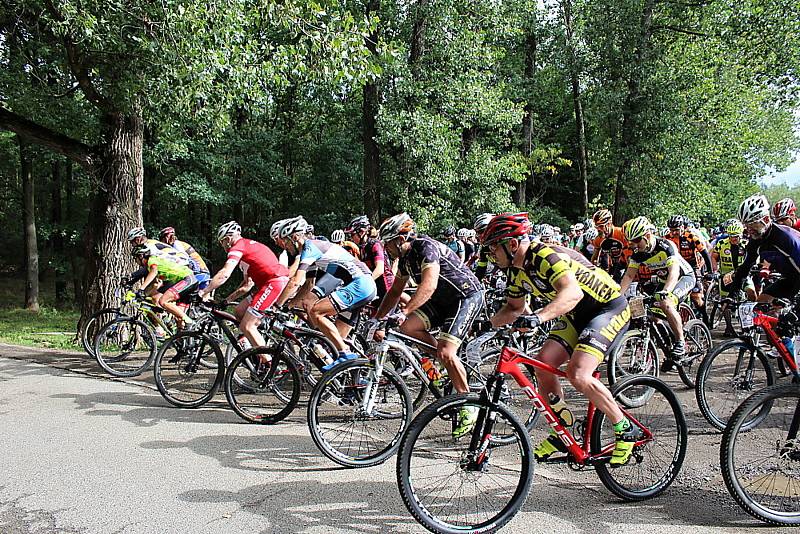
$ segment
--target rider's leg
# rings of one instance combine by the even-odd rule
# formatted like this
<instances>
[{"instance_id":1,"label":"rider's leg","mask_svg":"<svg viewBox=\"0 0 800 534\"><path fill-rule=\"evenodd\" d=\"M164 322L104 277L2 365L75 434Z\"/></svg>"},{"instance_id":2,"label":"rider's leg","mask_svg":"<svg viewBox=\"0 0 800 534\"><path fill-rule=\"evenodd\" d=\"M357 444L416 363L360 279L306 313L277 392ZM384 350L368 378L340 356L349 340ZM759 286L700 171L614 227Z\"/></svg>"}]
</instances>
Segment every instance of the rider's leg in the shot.
<instances>
[{"instance_id":1,"label":"rider's leg","mask_svg":"<svg viewBox=\"0 0 800 534\"><path fill-rule=\"evenodd\" d=\"M331 302L329 298L324 298L317 301L309 310L309 318L314 326L320 330L334 345L337 350L341 353L346 352L347 347L338 331L334 322L327 318L330 316L336 315L337 311Z\"/></svg>"},{"instance_id":2,"label":"rider's leg","mask_svg":"<svg viewBox=\"0 0 800 534\"><path fill-rule=\"evenodd\" d=\"M666 299L658 302L657 305L665 314L668 322L678 343L684 343L683 322L680 315L677 310L677 307L671 298Z\"/></svg>"},{"instance_id":3,"label":"rider's leg","mask_svg":"<svg viewBox=\"0 0 800 534\"><path fill-rule=\"evenodd\" d=\"M266 345L266 341L259 331L258 329L263 317L261 313L253 308L249 308L242 318L239 324L239 329L245 336L250 343L252 347L261 347Z\"/></svg>"},{"instance_id":4,"label":"rider's leg","mask_svg":"<svg viewBox=\"0 0 800 534\"><path fill-rule=\"evenodd\" d=\"M553 367L558 368L569 359L569 354L564 346L560 341L553 339L548 339L544 344L538 354L536 359ZM535 372L537 383L537 389L546 400L556 396L563 399L563 392L559 381L559 377L550 373L536 369Z\"/></svg>"},{"instance_id":5,"label":"rider's leg","mask_svg":"<svg viewBox=\"0 0 800 534\"><path fill-rule=\"evenodd\" d=\"M568 379L575 389L586 397L615 424L621 422L624 416L607 387L599 380L592 375L600 363L596 356L576 349L571 356L566 371Z\"/></svg>"}]
</instances>

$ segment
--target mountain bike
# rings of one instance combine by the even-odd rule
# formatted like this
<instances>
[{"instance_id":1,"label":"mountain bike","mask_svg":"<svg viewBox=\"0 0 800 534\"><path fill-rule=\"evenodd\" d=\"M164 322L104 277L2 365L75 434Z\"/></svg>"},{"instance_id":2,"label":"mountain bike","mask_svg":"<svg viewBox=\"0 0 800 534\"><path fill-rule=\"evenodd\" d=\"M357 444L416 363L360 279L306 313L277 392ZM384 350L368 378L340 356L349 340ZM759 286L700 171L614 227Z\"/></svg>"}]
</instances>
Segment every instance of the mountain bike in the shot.
<instances>
[{"instance_id":1,"label":"mountain bike","mask_svg":"<svg viewBox=\"0 0 800 534\"><path fill-rule=\"evenodd\" d=\"M527 430L516 415L501 402L504 383L509 375L527 395L568 449L566 454L549 458L547 463L566 463L576 469L594 467L603 485L623 500L636 501L655 497L668 488L678 474L685 458L687 439L687 426L679 401L670 388L659 379L649 376L631 376L617 383L611 391L627 418L642 431L644 437L636 444L629 464L612 470L608 465L615 442L612 424L589 402L586 417L575 424L572 431L563 425L546 400L518 366L527 366L562 377L567 376L564 372L505 346L495 369L481 394L461 394L442 398L427 407L415 417L400 444L397 461L397 480L401 496L410 513L428 530L438 533L494 532L513 518L527 499L533 477L532 444ZM477 421L472 433L459 440L453 438L452 433L458 413L466 407L478 410ZM629 408L622 400L628 396L642 396L636 389L653 389L648 404ZM492 439L497 433L514 438L505 445Z\"/></svg>"},{"instance_id":2,"label":"mountain bike","mask_svg":"<svg viewBox=\"0 0 800 534\"><path fill-rule=\"evenodd\" d=\"M754 392L774 384L777 379L771 360L775 360L781 371L787 370L795 383L800 382L800 372L794 357L781 340L782 336L792 336L798 327L790 301L776 299L775 303L784 308L781 316L767 315L773 305L763 303L759 304L752 302L742 303L739 307L739 319L742 332L741 337L723 343L709 352L699 366L697 377L696 398L702 414L713 427L724 430L731 415L746 397ZM759 424L759 418L765 416L766 412L754 415L753 420L743 425L743 430L747 430ZM779 357L776 359L763 350L763 339L772 347Z\"/></svg>"},{"instance_id":3,"label":"mountain bike","mask_svg":"<svg viewBox=\"0 0 800 534\"><path fill-rule=\"evenodd\" d=\"M797 435L800 430L800 385L792 383L771 386L758 391L746 399L731 416L723 434L720 450L720 460L723 478L729 492L740 506L749 514L765 522L775 525L800 525L800 440Z\"/></svg>"}]
</instances>

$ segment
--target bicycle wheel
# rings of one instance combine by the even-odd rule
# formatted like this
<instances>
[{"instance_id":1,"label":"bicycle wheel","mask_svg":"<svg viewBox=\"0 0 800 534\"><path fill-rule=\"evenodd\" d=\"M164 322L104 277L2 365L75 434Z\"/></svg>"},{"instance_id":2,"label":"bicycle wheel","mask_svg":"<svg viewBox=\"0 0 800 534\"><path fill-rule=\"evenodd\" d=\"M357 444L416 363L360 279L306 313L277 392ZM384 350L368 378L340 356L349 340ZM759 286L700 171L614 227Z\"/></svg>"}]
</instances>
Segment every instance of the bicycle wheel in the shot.
<instances>
[{"instance_id":1,"label":"bicycle wheel","mask_svg":"<svg viewBox=\"0 0 800 534\"><path fill-rule=\"evenodd\" d=\"M695 367L704 357L712 347L712 341L711 332L702 320L695 319L684 323L684 329L683 327L686 344L686 354L685 363L676 366L679 376L686 386L690 388L694 388L696 374Z\"/></svg>"},{"instance_id":2,"label":"bicycle wheel","mask_svg":"<svg viewBox=\"0 0 800 534\"><path fill-rule=\"evenodd\" d=\"M323 375L321 367L331 361L336 360L338 356L335 346L322 334L298 331L294 334L301 345L290 344L290 348L294 351L296 364L303 380L303 389L310 392L319 381Z\"/></svg>"},{"instance_id":3,"label":"bicycle wheel","mask_svg":"<svg viewBox=\"0 0 800 534\"><path fill-rule=\"evenodd\" d=\"M683 322L685 323L692 320L696 319L696 314L692 306L689 303L683 302L679 304L678 311L680 315Z\"/></svg>"},{"instance_id":4,"label":"bicycle wheel","mask_svg":"<svg viewBox=\"0 0 800 534\"><path fill-rule=\"evenodd\" d=\"M800 425L800 386L794 383L774 386L758 391L744 401L732 415L723 435L720 451L720 459L723 478L729 492L740 506L751 515L765 522L776 525L800 525L800 442L797 438L797 430ZM749 424L755 415L767 412L759 424L747 432L742 432L742 427Z\"/></svg>"},{"instance_id":5,"label":"bicycle wheel","mask_svg":"<svg viewBox=\"0 0 800 534\"><path fill-rule=\"evenodd\" d=\"M195 331L185 331L177 334L168 339L159 350L154 365L154 374L155 382L164 399L177 407L190 408L199 407L213 398L222 382L225 368L224 356L218 344L206 334Z\"/></svg>"},{"instance_id":6,"label":"bicycle wheel","mask_svg":"<svg viewBox=\"0 0 800 534\"><path fill-rule=\"evenodd\" d=\"M596 470L601 482L614 494L627 501L635 501L647 499L657 496L669 487L679 473L685 457L687 444L687 425L679 400L666 383L657 378L646 376L632 376L616 384L612 389L612 393L617 402L630 389L638 390L644 387L653 389L650 399L645 405L623 410L631 422L647 430L653 437L635 448L628 464L617 468L611 468L608 463L597 463ZM610 453L614 446L615 438L613 427L602 412L596 411L590 433L592 454Z\"/></svg>"},{"instance_id":7,"label":"bicycle wheel","mask_svg":"<svg viewBox=\"0 0 800 534\"><path fill-rule=\"evenodd\" d=\"M535 407L529 398L513 379L504 381L500 400L518 417L529 433L534 429L540 413ZM492 347L480 355L480 373L483 378L493 374L503 348L496 348ZM512 435L505 436L494 430L493 441L500 444L507 444L516 437ZM535 370L527 366L522 366L522 370L530 381L536 386Z\"/></svg>"},{"instance_id":8,"label":"bicycle wheel","mask_svg":"<svg viewBox=\"0 0 800 534\"><path fill-rule=\"evenodd\" d=\"M224 379L226 397L233 411L248 422L263 424L274 424L286 418L296 406L300 397L300 374L289 356L285 354L283 346L275 347L257 347L242 352L230 363ZM271 363L260 366L261 356L271 359Z\"/></svg>"},{"instance_id":9,"label":"bicycle wheel","mask_svg":"<svg viewBox=\"0 0 800 534\"><path fill-rule=\"evenodd\" d=\"M308 406L308 425L313 441L324 455L340 465L348 467L366 467L380 464L396 452L401 437L407 428L413 414L412 398L401 377L390 368L384 367L378 377L374 365L366 360L354 360L337 366L323 376L311 393Z\"/></svg>"},{"instance_id":10,"label":"bicycle wheel","mask_svg":"<svg viewBox=\"0 0 800 534\"><path fill-rule=\"evenodd\" d=\"M417 370L408 359L417 357L413 353L409 356L404 351L394 347L389 346L385 365L391 367L403 380L407 388L412 399L413 410L417 410L420 407L428 395L428 379L421 370Z\"/></svg>"},{"instance_id":11,"label":"bicycle wheel","mask_svg":"<svg viewBox=\"0 0 800 534\"><path fill-rule=\"evenodd\" d=\"M750 342L740 339L727 342L713 349L703 360L698 370L695 393L701 413L711 425L719 430L724 430L732 413L751 394L775 383L775 373L766 355L758 348L753 346ZM760 422L767 413L756 413L751 421L744 422L741 427L742 432L748 430Z\"/></svg>"},{"instance_id":12,"label":"bicycle wheel","mask_svg":"<svg viewBox=\"0 0 800 534\"><path fill-rule=\"evenodd\" d=\"M130 317L123 317L105 325L99 332L94 342L94 355L99 365L111 375L119 377L133 377L142 374L152 363L155 357L157 348L155 336L151 329L142 322Z\"/></svg>"},{"instance_id":13,"label":"bicycle wheel","mask_svg":"<svg viewBox=\"0 0 800 534\"><path fill-rule=\"evenodd\" d=\"M659 353L652 339L648 339L645 347L645 335L641 330L635 329L625 333L621 341L608 356L607 367L608 382L610 386L630 376L640 375L658 377L660 370ZM637 390L631 388L627 395L620 397L620 401L627 407L636 407L644 405L649 399L654 390L644 387Z\"/></svg>"},{"instance_id":14,"label":"bicycle wheel","mask_svg":"<svg viewBox=\"0 0 800 534\"><path fill-rule=\"evenodd\" d=\"M114 308L110 307L99 310L91 315L83 325L80 333L81 343L84 349L90 356L95 357L94 346L97 335L104 326L113 321L123 317L128 317L128 315L122 312L120 308Z\"/></svg>"},{"instance_id":15,"label":"bicycle wheel","mask_svg":"<svg viewBox=\"0 0 800 534\"><path fill-rule=\"evenodd\" d=\"M494 532L511 520L525 502L531 485L533 470L530 438L519 419L503 404L492 406L475 394L458 394L439 399L427 407L415 417L401 442L397 462L397 480L401 496L408 510L420 524L432 532L448 534L478 531L483 532ZM453 424L462 408L478 409L478 423L471 434L456 441L452 436ZM504 434L517 436L509 445L471 448L471 439L497 429Z\"/></svg>"}]
</instances>

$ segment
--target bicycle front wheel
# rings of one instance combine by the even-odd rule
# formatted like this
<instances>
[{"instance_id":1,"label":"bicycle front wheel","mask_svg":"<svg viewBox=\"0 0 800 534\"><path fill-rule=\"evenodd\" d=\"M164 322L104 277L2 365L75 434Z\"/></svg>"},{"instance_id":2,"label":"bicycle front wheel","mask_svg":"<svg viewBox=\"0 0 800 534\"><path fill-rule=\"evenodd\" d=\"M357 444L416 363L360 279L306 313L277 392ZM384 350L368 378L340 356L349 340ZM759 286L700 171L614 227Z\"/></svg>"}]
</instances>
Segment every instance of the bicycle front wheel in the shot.
<instances>
[{"instance_id":1,"label":"bicycle front wheel","mask_svg":"<svg viewBox=\"0 0 800 534\"><path fill-rule=\"evenodd\" d=\"M155 336L151 329L142 322L130 317L123 317L105 325L100 330L94 342L94 355L99 365L111 375L119 377L134 377L139 375L149 368L155 358L157 347Z\"/></svg>"},{"instance_id":2,"label":"bicycle front wheel","mask_svg":"<svg viewBox=\"0 0 800 534\"><path fill-rule=\"evenodd\" d=\"M732 413L752 393L774 384L775 380L774 371L766 355L751 343L741 339L735 339L722 344L712 350L703 360L698 370L695 393L701 413L710 424L719 430L724 430ZM752 420L743 423L740 430L746 431L758 424L766 412L754 414Z\"/></svg>"},{"instance_id":3,"label":"bicycle front wheel","mask_svg":"<svg viewBox=\"0 0 800 534\"><path fill-rule=\"evenodd\" d=\"M710 331L703 321L696 318L685 323L683 328L685 337L686 347L686 355L685 362L677 366L678 373L681 379L688 388L695 388L695 380L696 376L695 365L701 361L712 347L712 337Z\"/></svg>"},{"instance_id":4,"label":"bicycle front wheel","mask_svg":"<svg viewBox=\"0 0 800 534\"><path fill-rule=\"evenodd\" d=\"M687 425L679 400L667 384L657 378L644 376L633 376L616 384L612 389L613 396L624 407L620 399L631 395L640 396L643 388L651 389L648 402L641 406L622 409L631 423L643 429L647 437L636 446L627 465L611 469L608 463L597 463L596 470L601 481L612 493L628 501L637 501L655 497L667 489L679 473L685 457L687 444ZM597 411L592 422L591 435L591 449L593 455L609 453L614 448L615 436L612 425L602 412Z\"/></svg>"},{"instance_id":5,"label":"bicycle front wheel","mask_svg":"<svg viewBox=\"0 0 800 534\"><path fill-rule=\"evenodd\" d=\"M355 360L337 366L323 376L311 393L308 408L308 425L312 439L323 454L334 462L347 467L366 467L380 464L396 452L401 437L407 428L413 414L411 396L402 379L394 370L384 367L379 376L373 364L364 360Z\"/></svg>"},{"instance_id":6,"label":"bicycle front wheel","mask_svg":"<svg viewBox=\"0 0 800 534\"><path fill-rule=\"evenodd\" d=\"M111 322L123 317L129 317L119 308L104 308L91 315L83 325L80 334L81 342L84 349L90 356L95 357L94 348L95 342L97 335L102 328Z\"/></svg>"},{"instance_id":7,"label":"bicycle front wheel","mask_svg":"<svg viewBox=\"0 0 800 534\"><path fill-rule=\"evenodd\" d=\"M800 387L796 384L784 384L770 387L757 392L744 401L731 417L725 430L720 448L720 459L723 478L730 493L736 501L746 512L763 521L775 525L800 525L800 442L797 437L800 424ZM741 430L762 412L766 412L758 424L747 432Z\"/></svg>"},{"instance_id":8,"label":"bicycle front wheel","mask_svg":"<svg viewBox=\"0 0 800 534\"><path fill-rule=\"evenodd\" d=\"M223 354L217 343L207 335L197 331L185 331L177 334L166 341L159 351L154 364L154 373L155 383L165 400L177 407L192 408L201 406L213 398L222 382L225 367Z\"/></svg>"},{"instance_id":9,"label":"bicycle front wheel","mask_svg":"<svg viewBox=\"0 0 800 534\"><path fill-rule=\"evenodd\" d=\"M282 346L252 348L242 352L233 360L229 366L224 379L226 398L233 411L248 422L263 424L273 424L285 419L294 409L300 400L301 380L300 374L292 361L284 352Z\"/></svg>"},{"instance_id":10,"label":"bicycle front wheel","mask_svg":"<svg viewBox=\"0 0 800 534\"><path fill-rule=\"evenodd\" d=\"M511 520L525 502L531 485L533 470L530 438L517 416L502 404L492 406L474 394L457 394L437 400L420 412L412 422L400 445L397 462L397 479L401 496L408 510L421 525L435 533L451 534L476 531L494 532ZM478 428L460 439L453 439L453 429L463 409L474 410L478 413ZM506 446L493 445L488 435L497 431L505 435L515 434L516 439ZM471 447L471 440L483 436L478 442L485 446Z\"/></svg>"}]
</instances>

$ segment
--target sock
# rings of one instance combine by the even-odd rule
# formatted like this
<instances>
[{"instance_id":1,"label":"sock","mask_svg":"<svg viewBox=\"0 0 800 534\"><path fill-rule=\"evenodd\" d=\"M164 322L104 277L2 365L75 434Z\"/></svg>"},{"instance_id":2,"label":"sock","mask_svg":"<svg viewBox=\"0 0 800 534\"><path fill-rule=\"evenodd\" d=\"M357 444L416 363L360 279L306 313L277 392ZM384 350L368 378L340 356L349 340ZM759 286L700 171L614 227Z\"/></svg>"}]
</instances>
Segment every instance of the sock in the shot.
<instances>
[{"instance_id":1,"label":"sock","mask_svg":"<svg viewBox=\"0 0 800 534\"><path fill-rule=\"evenodd\" d=\"M613 428L615 433L620 433L625 431L630 428L630 423L627 417L623 417L623 419L617 423L613 424Z\"/></svg>"}]
</instances>

